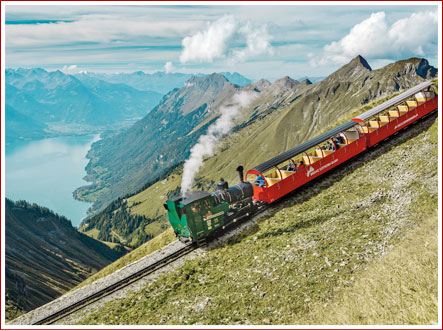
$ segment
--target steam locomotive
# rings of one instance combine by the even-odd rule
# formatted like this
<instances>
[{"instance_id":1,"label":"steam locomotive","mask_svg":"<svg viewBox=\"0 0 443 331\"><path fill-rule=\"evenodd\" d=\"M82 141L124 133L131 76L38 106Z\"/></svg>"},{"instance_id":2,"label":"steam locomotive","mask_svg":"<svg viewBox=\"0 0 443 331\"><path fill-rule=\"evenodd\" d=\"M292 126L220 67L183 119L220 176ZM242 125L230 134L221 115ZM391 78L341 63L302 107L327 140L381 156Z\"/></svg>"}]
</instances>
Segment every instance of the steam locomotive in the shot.
<instances>
[{"instance_id":1,"label":"steam locomotive","mask_svg":"<svg viewBox=\"0 0 443 331\"><path fill-rule=\"evenodd\" d=\"M177 196L167 200L164 206L168 213L168 217L176 235L183 241L192 240L200 243L205 240L211 234L218 230L224 229L229 225L256 212L261 205L257 202L253 202L254 189L252 184L243 180L243 166L236 168L239 175L239 183L233 186L229 187L228 182L221 178L217 186L217 191L210 193L202 191L193 191L184 196Z\"/></svg>"},{"instance_id":2,"label":"steam locomotive","mask_svg":"<svg viewBox=\"0 0 443 331\"><path fill-rule=\"evenodd\" d=\"M242 165L238 167L239 183L230 187L222 178L215 192L194 191L185 196L177 196L165 202L164 206L168 213L169 220L177 236L182 240L190 240L200 244L217 231L224 229L229 225L258 211L266 205L270 204L348 160L358 155L425 116L438 109L438 96L435 92L435 88L431 82L424 82L360 115L332 129L249 170L244 178Z\"/></svg>"}]
</instances>

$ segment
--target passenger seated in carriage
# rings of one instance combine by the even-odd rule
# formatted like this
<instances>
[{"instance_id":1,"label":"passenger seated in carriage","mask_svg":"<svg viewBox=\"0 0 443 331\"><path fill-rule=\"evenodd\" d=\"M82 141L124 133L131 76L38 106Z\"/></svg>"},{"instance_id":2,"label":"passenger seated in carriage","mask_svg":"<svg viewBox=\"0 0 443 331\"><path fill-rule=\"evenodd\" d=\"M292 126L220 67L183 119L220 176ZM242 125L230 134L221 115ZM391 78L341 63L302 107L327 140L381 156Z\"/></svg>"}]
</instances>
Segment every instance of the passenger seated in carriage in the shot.
<instances>
[{"instance_id":1,"label":"passenger seated in carriage","mask_svg":"<svg viewBox=\"0 0 443 331\"><path fill-rule=\"evenodd\" d=\"M295 161L290 160L288 164L288 166L286 170L286 171L290 171L292 172L296 171L296 167L297 168L294 162Z\"/></svg>"},{"instance_id":2,"label":"passenger seated in carriage","mask_svg":"<svg viewBox=\"0 0 443 331\"><path fill-rule=\"evenodd\" d=\"M304 165L304 161L303 160L299 160L301 161L297 164L296 171L300 171L300 170Z\"/></svg>"},{"instance_id":3,"label":"passenger seated in carriage","mask_svg":"<svg viewBox=\"0 0 443 331\"><path fill-rule=\"evenodd\" d=\"M333 142L335 145L337 150L340 149L340 145L342 140L340 139L344 139L343 138L339 136L337 137L332 138Z\"/></svg>"},{"instance_id":4,"label":"passenger seated in carriage","mask_svg":"<svg viewBox=\"0 0 443 331\"><path fill-rule=\"evenodd\" d=\"M329 141L327 141L324 147L325 150L331 151L335 151L335 147L334 144L333 144Z\"/></svg>"},{"instance_id":5,"label":"passenger seated in carriage","mask_svg":"<svg viewBox=\"0 0 443 331\"><path fill-rule=\"evenodd\" d=\"M265 182L264 178L260 175L256 178L255 184L260 187L264 187L265 186Z\"/></svg>"}]
</instances>

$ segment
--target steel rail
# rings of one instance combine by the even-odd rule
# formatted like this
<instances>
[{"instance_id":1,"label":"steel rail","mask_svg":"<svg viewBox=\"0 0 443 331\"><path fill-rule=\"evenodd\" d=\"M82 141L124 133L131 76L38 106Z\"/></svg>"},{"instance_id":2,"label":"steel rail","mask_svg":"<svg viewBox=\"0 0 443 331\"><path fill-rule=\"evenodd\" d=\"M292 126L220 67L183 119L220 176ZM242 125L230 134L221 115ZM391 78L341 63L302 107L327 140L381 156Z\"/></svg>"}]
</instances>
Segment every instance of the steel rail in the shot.
<instances>
[{"instance_id":1,"label":"steel rail","mask_svg":"<svg viewBox=\"0 0 443 331\"><path fill-rule=\"evenodd\" d=\"M177 251L131 275L93 294L34 323L31 325L43 325L51 324L107 296L127 286L156 271L196 249L198 247L194 244L188 244L188 245ZM250 214L242 215L240 218L230 222L227 226L228 229L235 223L243 219L247 220L257 216L273 206L275 206L270 204L262 205L255 211ZM422 121L438 112L438 107L435 110L425 115L394 134L387 137L384 141L390 139L395 135L406 130L412 125ZM229 233L229 229L216 234L214 239L227 233ZM303 186L311 184L317 181L321 176L320 177L306 183ZM363 153L358 153L353 159L361 155ZM371 151L377 145L371 146ZM290 195L294 192L292 192L287 195Z\"/></svg>"},{"instance_id":2,"label":"steel rail","mask_svg":"<svg viewBox=\"0 0 443 331\"><path fill-rule=\"evenodd\" d=\"M77 311L121 289L160 269L186 255L196 249L198 247L193 244L189 244L173 253L128 276L105 288L82 299L38 321L33 323L32 325L45 325L52 324L57 321L68 316Z\"/></svg>"}]
</instances>

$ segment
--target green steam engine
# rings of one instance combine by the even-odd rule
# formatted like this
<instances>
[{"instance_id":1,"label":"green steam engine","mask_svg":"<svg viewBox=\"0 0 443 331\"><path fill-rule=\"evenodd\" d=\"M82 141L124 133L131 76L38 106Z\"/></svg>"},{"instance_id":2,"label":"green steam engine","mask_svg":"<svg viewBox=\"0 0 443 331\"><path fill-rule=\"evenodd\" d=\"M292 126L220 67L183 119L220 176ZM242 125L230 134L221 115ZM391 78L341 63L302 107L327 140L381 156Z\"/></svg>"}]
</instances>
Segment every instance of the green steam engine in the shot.
<instances>
[{"instance_id":1,"label":"green steam engine","mask_svg":"<svg viewBox=\"0 0 443 331\"><path fill-rule=\"evenodd\" d=\"M176 196L165 202L164 206L168 213L169 221L180 240L185 241L189 240L200 243L216 231L222 229L242 218L247 216L256 211L256 207L253 203L253 189L252 184L243 180L243 167L239 166L237 170L239 174L240 182L239 184L229 187L228 183L222 179L217 186L218 190L212 193L201 191L193 191L183 196Z\"/></svg>"}]
</instances>

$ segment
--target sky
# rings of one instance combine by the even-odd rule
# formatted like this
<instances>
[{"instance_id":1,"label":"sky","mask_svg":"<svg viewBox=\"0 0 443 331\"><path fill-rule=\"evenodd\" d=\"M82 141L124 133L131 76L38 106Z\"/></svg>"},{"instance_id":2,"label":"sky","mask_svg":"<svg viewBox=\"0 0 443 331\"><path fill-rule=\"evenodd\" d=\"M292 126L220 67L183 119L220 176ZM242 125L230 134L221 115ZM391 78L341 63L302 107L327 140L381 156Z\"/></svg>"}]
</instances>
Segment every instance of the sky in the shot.
<instances>
[{"instance_id":1,"label":"sky","mask_svg":"<svg viewBox=\"0 0 443 331\"><path fill-rule=\"evenodd\" d=\"M49 70L60 70L71 74L83 71L108 73L142 71L149 73L160 71L189 73L238 72L253 80L264 78L272 81L287 75L293 78L327 76L358 55L362 55L374 69L398 60L413 57L424 57L436 68L438 63L438 5L315 5L85 5L21 5L5 3L5 63L7 68L29 67L40 67Z\"/></svg>"}]
</instances>

